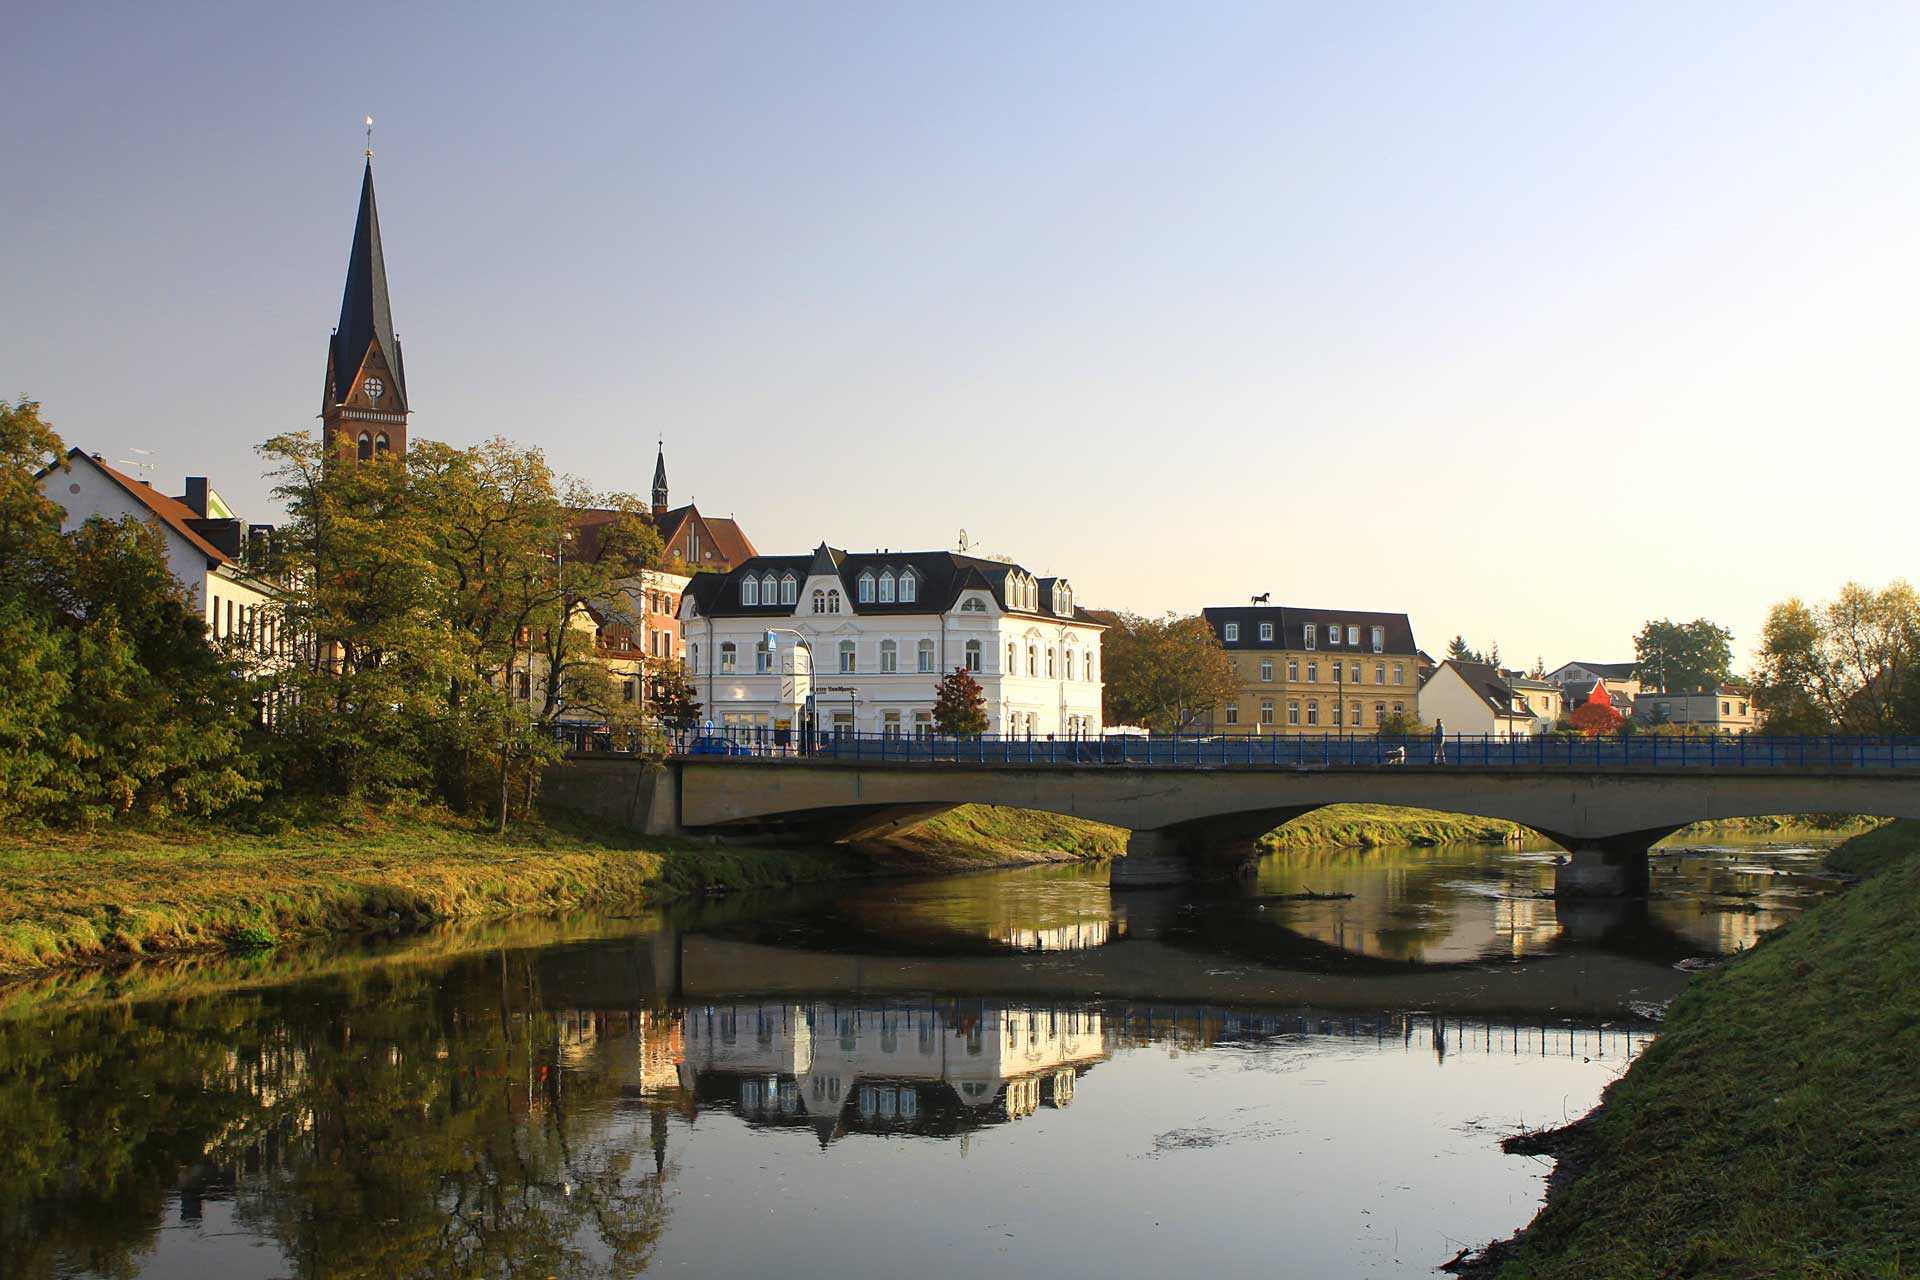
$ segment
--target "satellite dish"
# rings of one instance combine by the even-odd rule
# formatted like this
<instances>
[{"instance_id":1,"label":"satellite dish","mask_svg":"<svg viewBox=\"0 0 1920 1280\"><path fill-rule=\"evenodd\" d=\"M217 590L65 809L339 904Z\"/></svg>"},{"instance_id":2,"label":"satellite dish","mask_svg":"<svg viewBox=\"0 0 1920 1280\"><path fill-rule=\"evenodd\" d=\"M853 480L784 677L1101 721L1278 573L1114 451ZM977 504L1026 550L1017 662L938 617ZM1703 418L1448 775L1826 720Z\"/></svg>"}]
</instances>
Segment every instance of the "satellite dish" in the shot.
<instances>
[{"instance_id":1,"label":"satellite dish","mask_svg":"<svg viewBox=\"0 0 1920 1280\"><path fill-rule=\"evenodd\" d=\"M958 548L961 552L965 552L970 546L969 535L964 527L959 530L958 537Z\"/></svg>"}]
</instances>

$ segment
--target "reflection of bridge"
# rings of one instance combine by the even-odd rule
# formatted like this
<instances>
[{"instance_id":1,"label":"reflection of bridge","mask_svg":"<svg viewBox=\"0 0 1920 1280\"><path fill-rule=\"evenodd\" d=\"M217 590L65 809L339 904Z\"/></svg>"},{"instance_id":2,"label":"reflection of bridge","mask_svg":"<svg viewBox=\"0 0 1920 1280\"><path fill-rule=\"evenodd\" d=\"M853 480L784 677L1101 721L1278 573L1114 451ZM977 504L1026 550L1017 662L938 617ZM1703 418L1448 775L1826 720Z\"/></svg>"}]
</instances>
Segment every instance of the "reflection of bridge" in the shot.
<instances>
[{"instance_id":1,"label":"reflection of bridge","mask_svg":"<svg viewBox=\"0 0 1920 1280\"><path fill-rule=\"evenodd\" d=\"M909 826L959 804L981 803L1065 814L1131 829L1127 857L1115 864L1115 884L1165 883L1185 877L1194 857L1243 859L1257 836L1314 809L1337 802L1424 808L1509 820L1545 835L1574 853L1557 876L1557 891L1568 894L1644 894L1648 880L1646 853L1658 840L1695 821L1786 813L1854 813L1920 819L1920 755L1894 743L1881 758L1859 754L1759 766L1760 754L1703 763L1645 765L1630 755L1625 764L1576 767L1545 761L1464 766L1261 763L1131 764L876 761L827 758L686 757L655 765L609 756L575 758L549 775L549 793L559 805L597 812L655 832L791 830L835 838L875 835Z\"/></svg>"}]
</instances>

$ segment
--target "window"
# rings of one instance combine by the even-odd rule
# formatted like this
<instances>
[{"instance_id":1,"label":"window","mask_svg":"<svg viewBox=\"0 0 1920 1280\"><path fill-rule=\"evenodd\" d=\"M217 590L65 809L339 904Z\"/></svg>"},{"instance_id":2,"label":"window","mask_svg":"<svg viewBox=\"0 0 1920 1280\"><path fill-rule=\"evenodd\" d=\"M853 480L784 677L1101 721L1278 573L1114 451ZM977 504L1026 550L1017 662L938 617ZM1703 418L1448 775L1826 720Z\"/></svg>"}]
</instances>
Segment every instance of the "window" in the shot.
<instances>
[{"instance_id":1,"label":"window","mask_svg":"<svg viewBox=\"0 0 1920 1280\"><path fill-rule=\"evenodd\" d=\"M1309 700L1306 709L1307 718L1306 723L1310 726L1317 726L1319 722L1319 705L1317 700Z\"/></svg>"},{"instance_id":2,"label":"window","mask_svg":"<svg viewBox=\"0 0 1920 1280\"><path fill-rule=\"evenodd\" d=\"M624 703L631 704L636 700L637 687L637 681L631 677L623 681L622 690L622 699Z\"/></svg>"},{"instance_id":3,"label":"window","mask_svg":"<svg viewBox=\"0 0 1920 1280\"><path fill-rule=\"evenodd\" d=\"M1224 643L1237 643L1239 639L1239 627L1238 623L1229 622L1224 625Z\"/></svg>"},{"instance_id":4,"label":"window","mask_svg":"<svg viewBox=\"0 0 1920 1280\"><path fill-rule=\"evenodd\" d=\"M761 581L761 603L765 605L772 605L776 603L776 594L777 586L775 578L769 570L763 577Z\"/></svg>"},{"instance_id":5,"label":"window","mask_svg":"<svg viewBox=\"0 0 1920 1280\"><path fill-rule=\"evenodd\" d=\"M856 658L855 643L850 640L843 640L838 644L839 664L839 672L844 673L854 673L856 669Z\"/></svg>"},{"instance_id":6,"label":"window","mask_svg":"<svg viewBox=\"0 0 1920 1280\"><path fill-rule=\"evenodd\" d=\"M1376 703L1374 706L1374 723L1376 727L1380 727L1384 725L1386 714L1386 707L1385 703Z\"/></svg>"},{"instance_id":7,"label":"window","mask_svg":"<svg viewBox=\"0 0 1920 1280\"><path fill-rule=\"evenodd\" d=\"M960 612L967 612L984 613L986 609L985 602L978 597L968 597L960 606Z\"/></svg>"},{"instance_id":8,"label":"window","mask_svg":"<svg viewBox=\"0 0 1920 1280\"><path fill-rule=\"evenodd\" d=\"M1307 664L1307 682L1318 682L1319 679L1318 662L1310 659Z\"/></svg>"},{"instance_id":9,"label":"window","mask_svg":"<svg viewBox=\"0 0 1920 1280\"><path fill-rule=\"evenodd\" d=\"M1333 725L1338 727L1343 725L1343 704L1336 700L1333 705L1332 709L1333 715Z\"/></svg>"},{"instance_id":10,"label":"window","mask_svg":"<svg viewBox=\"0 0 1920 1280\"><path fill-rule=\"evenodd\" d=\"M974 639L966 641L964 653L965 670L976 672L982 670L982 645L980 640Z\"/></svg>"},{"instance_id":11,"label":"window","mask_svg":"<svg viewBox=\"0 0 1920 1280\"><path fill-rule=\"evenodd\" d=\"M720 646L720 670L722 674L729 674L737 671L737 648L733 642L723 642Z\"/></svg>"},{"instance_id":12,"label":"window","mask_svg":"<svg viewBox=\"0 0 1920 1280\"><path fill-rule=\"evenodd\" d=\"M1290 659L1287 664L1287 678L1289 682L1299 682L1299 663L1297 659Z\"/></svg>"},{"instance_id":13,"label":"window","mask_svg":"<svg viewBox=\"0 0 1920 1280\"><path fill-rule=\"evenodd\" d=\"M518 680L517 691L518 697L524 700L530 698L530 674L524 671L518 674Z\"/></svg>"},{"instance_id":14,"label":"window","mask_svg":"<svg viewBox=\"0 0 1920 1280\"><path fill-rule=\"evenodd\" d=\"M1316 649L1316 624L1307 623L1304 628L1304 647L1309 650Z\"/></svg>"},{"instance_id":15,"label":"window","mask_svg":"<svg viewBox=\"0 0 1920 1280\"><path fill-rule=\"evenodd\" d=\"M1374 683L1378 686L1383 686L1386 682L1386 667L1384 663L1376 663L1374 669Z\"/></svg>"},{"instance_id":16,"label":"window","mask_svg":"<svg viewBox=\"0 0 1920 1280\"><path fill-rule=\"evenodd\" d=\"M1384 651L1384 627L1375 626L1371 628L1371 647L1373 652L1380 653Z\"/></svg>"},{"instance_id":17,"label":"window","mask_svg":"<svg viewBox=\"0 0 1920 1280\"><path fill-rule=\"evenodd\" d=\"M357 456L359 460L364 461L370 459L373 453L372 439L369 433L361 432L358 437L357 444Z\"/></svg>"},{"instance_id":18,"label":"window","mask_svg":"<svg viewBox=\"0 0 1920 1280\"><path fill-rule=\"evenodd\" d=\"M858 580L857 589L857 598L860 603L868 603L873 602L875 594L875 581L871 571L863 571Z\"/></svg>"},{"instance_id":19,"label":"window","mask_svg":"<svg viewBox=\"0 0 1920 1280\"><path fill-rule=\"evenodd\" d=\"M1260 721L1262 725L1270 726L1274 724L1274 705L1271 699L1263 699L1260 705Z\"/></svg>"},{"instance_id":20,"label":"window","mask_svg":"<svg viewBox=\"0 0 1920 1280\"><path fill-rule=\"evenodd\" d=\"M825 593L817 588L812 594L812 613L819 614L826 612L825 605Z\"/></svg>"},{"instance_id":21,"label":"window","mask_svg":"<svg viewBox=\"0 0 1920 1280\"><path fill-rule=\"evenodd\" d=\"M923 639L918 642L916 649L917 657L917 671L924 673L934 671L935 645L931 639Z\"/></svg>"},{"instance_id":22,"label":"window","mask_svg":"<svg viewBox=\"0 0 1920 1280\"><path fill-rule=\"evenodd\" d=\"M1392 707L1394 714L1399 715L1404 714L1404 704L1399 702L1395 702Z\"/></svg>"},{"instance_id":23,"label":"window","mask_svg":"<svg viewBox=\"0 0 1920 1280\"><path fill-rule=\"evenodd\" d=\"M688 647L688 658L689 670L697 674L699 670L700 649L698 642L691 642Z\"/></svg>"},{"instance_id":24,"label":"window","mask_svg":"<svg viewBox=\"0 0 1920 1280\"><path fill-rule=\"evenodd\" d=\"M1739 713L1741 716L1745 716L1749 714L1749 705L1746 701L1739 704Z\"/></svg>"},{"instance_id":25,"label":"window","mask_svg":"<svg viewBox=\"0 0 1920 1280\"><path fill-rule=\"evenodd\" d=\"M390 448L389 439L385 433L380 433L375 437L374 447L376 454L383 454L388 452Z\"/></svg>"},{"instance_id":26,"label":"window","mask_svg":"<svg viewBox=\"0 0 1920 1280\"><path fill-rule=\"evenodd\" d=\"M908 603L917 602L917 574L910 568L901 573L898 586L898 598L901 602Z\"/></svg>"},{"instance_id":27,"label":"window","mask_svg":"<svg viewBox=\"0 0 1920 1280\"><path fill-rule=\"evenodd\" d=\"M897 739L902 736L901 721L901 713L896 710L888 710L883 713L883 737L890 739Z\"/></svg>"},{"instance_id":28,"label":"window","mask_svg":"<svg viewBox=\"0 0 1920 1280\"><path fill-rule=\"evenodd\" d=\"M1329 624L1326 629L1326 640L1329 647L1339 646L1341 642L1341 628L1339 624Z\"/></svg>"},{"instance_id":29,"label":"window","mask_svg":"<svg viewBox=\"0 0 1920 1280\"><path fill-rule=\"evenodd\" d=\"M1356 625L1349 625L1347 628L1347 644L1356 648L1360 643L1360 628Z\"/></svg>"},{"instance_id":30,"label":"window","mask_svg":"<svg viewBox=\"0 0 1920 1280\"><path fill-rule=\"evenodd\" d=\"M1054 678L1056 674L1056 650L1050 645L1046 650L1046 674L1048 678Z\"/></svg>"},{"instance_id":31,"label":"window","mask_svg":"<svg viewBox=\"0 0 1920 1280\"><path fill-rule=\"evenodd\" d=\"M891 570L884 570L879 579L878 589L878 598L881 603L891 603L895 601L896 585L896 579Z\"/></svg>"},{"instance_id":32,"label":"window","mask_svg":"<svg viewBox=\"0 0 1920 1280\"><path fill-rule=\"evenodd\" d=\"M1273 681L1274 666L1273 662L1269 660L1261 662L1260 667L1260 681L1269 683Z\"/></svg>"},{"instance_id":33,"label":"window","mask_svg":"<svg viewBox=\"0 0 1920 1280\"><path fill-rule=\"evenodd\" d=\"M1393 684L1400 685L1404 683L1403 679L1404 671L1403 664L1397 663L1393 665Z\"/></svg>"},{"instance_id":34,"label":"window","mask_svg":"<svg viewBox=\"0 0 1920 1280\"><path fill-rule=\"evenodd\" d=\"M889 673L897 671L897 643L893 640L889 639L881 641L880 648L880 670L884 673Z\"/></svg>"},{"instance_id":35,"label":"window","mask_svg":"<svg viewBox=\"0 0 1920 1280\"><path fill-rule=\"evenodd\" d=\"M1012 641L1007 644L1005 671L1008 674L1014 674L1017 670L1017 647Z\"/></svg>"},{"instance_id":36,"label":"window","mask_svg":"<svg viewBox=\"0 0 1920 1280\"><path fill-rule=\"evenodd\" d=\"M1362 713L1361 704L1357 703L1350 704L1350 719L1349 723L1356 729L1360 728L1362 724Z\"/></svg>"},{"instance_id":37,"label":"window","mask_svg":"<svg viewBox=\"0 0 1920 1280\"><path fill-rule=\"evenodd\" d=\"M1721 714L1725 716L1730 714L1730 703L1727 701L1721 701Z\"/></svg>"},{"instance_id":38,"label":"window","mask_svg":"<svg viewBox=\"0 0 1920 1280\"><path fill-rule=\"evenodd\" d=\"M1090 682L1095 679L1094 670L1094 659L1092 651L1088 651L1084 656L1084 679Z\"/></svg>"},{"instance_id":39,"label":"window","mask_svg":"<svg viewBox=\"0 0 1920 1280\"><path fill-rule=\"evenodd\" d=\"M1358 685L1362 683L1363 679L1363 671L1362 664L1358 662L1352 662L1349 668L1349 682Z\"/></svg>"},{"instance_id":40,"label":"window","mask_svg":"<svg viewBox=\"0 0 1920 1280\"><path fill-rule=\"evenodd\" d=\"M766 642L762 640L756 644L755 653L755 667L756 673L765 674L772 671L772 654L768 649Z\"/></svg>"},{"instance_id":41,"label":"window","mask_svg":"<svg viewBox=\"0 0 1920 1280\"><path fill-rule=\"evenodd\" d=\"M1262 642L1268 642L1272 641L1274 634L1272 622L1263 622L1259 624L1259 637Z\"/></svg>"},{"instance_id":42,"label":"window","mask_svg":"<svg viewBox=\"0 0 1920 1280\"><path fill-rule=\"evenodd\" d=\"M1229 725L1236 725L1239 721L1239 708L1237 703L1228 703L1225 707L1225 723Z\"/></svg>"},{"instance_id":43,"label":"window","mask_svg":"<svg viewBox=\"0 0 1920 1280\"><path fill-rule=\"evenodd\" d=\"M759 602L759 580L750 575L741 580L739 588L741 606L757 606Z\"/></svg>"},{"instance_id":44,"label":"window","mask_svg":"<svg viewBox=\"0 0 1920 1280\"><path fill-rule=\"evenodd\" d=\"M1038 647L1030 643L1027 649L1027 672L1029 676L1038 676L1039 672L1038 661Z\"/></svg>"}]
</instances>

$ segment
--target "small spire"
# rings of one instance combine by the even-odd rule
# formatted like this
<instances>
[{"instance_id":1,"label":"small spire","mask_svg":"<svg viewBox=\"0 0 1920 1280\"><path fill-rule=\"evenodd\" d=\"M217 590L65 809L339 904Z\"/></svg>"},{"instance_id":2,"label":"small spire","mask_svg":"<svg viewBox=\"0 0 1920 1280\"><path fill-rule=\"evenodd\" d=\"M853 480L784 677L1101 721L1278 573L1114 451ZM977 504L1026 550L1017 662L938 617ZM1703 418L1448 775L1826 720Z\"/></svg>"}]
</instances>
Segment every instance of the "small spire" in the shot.
<instances>
[{"instance_id":1,"label":"small spire","mask_svg":"<svg viewBox=\"0 0 1920 1280\"><path fill-rule=\"evenodd\" d=\"M365 154L366 158L370 160L372 155L372 145L371 140L374 122L374 118L370 115L365 117L366 135L366 147Z\"/></svg>"}]
</instances>

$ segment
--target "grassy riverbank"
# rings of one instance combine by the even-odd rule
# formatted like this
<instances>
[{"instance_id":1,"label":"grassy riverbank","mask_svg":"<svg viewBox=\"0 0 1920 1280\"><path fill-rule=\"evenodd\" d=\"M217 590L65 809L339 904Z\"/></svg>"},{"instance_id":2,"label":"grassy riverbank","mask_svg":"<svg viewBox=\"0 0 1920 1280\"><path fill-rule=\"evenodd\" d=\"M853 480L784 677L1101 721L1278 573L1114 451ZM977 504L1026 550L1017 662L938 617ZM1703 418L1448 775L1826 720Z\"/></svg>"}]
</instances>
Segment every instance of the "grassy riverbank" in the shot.
<instances>
[{"instance_id":1,"label":"grassy riverbank","mask_svg":"<svg viewBox=\"0 0 1920 1280\"><path fill-rule=\"evenodd\" d=\"M1920 1263L1920 1074L1912 1069L1920 1048L1920 852L1920 823L1902 823L1872 831L1835 851L1838 865L1879 870L1877 877L1822 904L1688 989L1671 1008L1662 1035L1585 1121L1540 1146L1560 1155L1563 1170L1545 1208L1514 1245L1497 1248L1492 1259L1502 1280L1618 1277L1905 1276Z\"/></svg>"},{"instance_id":2,"label":"grassy riverbank","mask_svg":"<svg viewBox=\"0 0 1920 1280\"><path fill-rule=\"evenodd\" d=\"M1259 838L1263 852L1329 847L1362 848L1460 843L1499 843L1517 837L1521 829L1512 822L1430 810L1359 804L1340 804L1314 810Z\"/></svg>"},{"instance_id":3,"label":"grassy riverbank","mask_svg":"<svg viewBox=\"0 0 1920 1280\"><path fill-rule=\"evenodd\" d=\"M964 805L881 842L881 850L917 855L928 867L960 869L1013 862L1058 861L1096 861L1125 855L1128 832L1124 829L1050 813L984 805Z\"/></svg>"},{"instance_id":4,"label":"grassy riverbank","mask_svg":"<svg viewBox=\"0 0 1920 1280\"><path fill-rule=\"evenodd\" d=\"M309 825L270 837L211 832L178 833L120 832L95 837L44 835L0 844L0 973L15 974L121 956L213 946L266 945L285 937L524 913L547 913L593 904L676 896L708 890L770 887L871 871L871 860L844 849L762 849L651 839L570 826L531 826L501 836L441 814L367 815L336 825Z\"/></svg>"}]
</instances>

